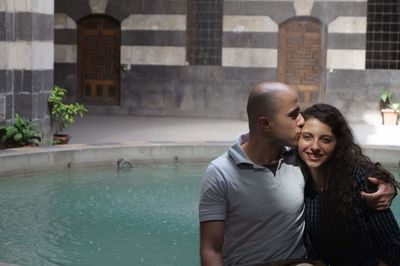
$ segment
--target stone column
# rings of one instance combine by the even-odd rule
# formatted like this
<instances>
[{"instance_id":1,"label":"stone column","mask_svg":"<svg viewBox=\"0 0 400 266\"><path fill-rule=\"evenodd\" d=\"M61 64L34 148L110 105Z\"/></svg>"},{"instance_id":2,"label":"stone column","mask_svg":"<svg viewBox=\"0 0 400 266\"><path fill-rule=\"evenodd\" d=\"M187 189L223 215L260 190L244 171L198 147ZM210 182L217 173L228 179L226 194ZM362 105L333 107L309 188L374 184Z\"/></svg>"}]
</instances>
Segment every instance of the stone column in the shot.
<instances>
[{"instance_id":1,"label":"stone column","mask_svg":"<svg viewBox=\"0 0 400 266\"><path fill-rule=\"evenodd\" d=\"M50 119L47 100L53 86L54 44L54 29L53 25L54 15L54 0L0 0L0 123L11 122L17 113L27 119L37 123L41 128L44 133L48 136L51 132Z\"/></svg>"}]
</instances>

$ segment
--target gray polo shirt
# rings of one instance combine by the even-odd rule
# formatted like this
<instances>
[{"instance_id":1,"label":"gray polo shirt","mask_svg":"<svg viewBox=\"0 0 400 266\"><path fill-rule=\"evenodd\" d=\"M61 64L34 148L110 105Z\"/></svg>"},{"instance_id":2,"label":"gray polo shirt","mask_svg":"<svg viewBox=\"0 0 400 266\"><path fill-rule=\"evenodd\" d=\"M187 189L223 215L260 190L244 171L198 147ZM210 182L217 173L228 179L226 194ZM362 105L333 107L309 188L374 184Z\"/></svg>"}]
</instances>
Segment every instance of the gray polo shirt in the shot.
<instances>
[{"instance_id":1,"label":"gray polo shirt","mask_svg":"<svg viewBox=\"0 0 400 266\"><path fill-rule=\"evenodd\" d=\"M247 135L242 135L235 144L230 147L228 151L210 163L202 179L200 196L199 213L200 222L219 220L225 221L225 233L223 251L224 265L251 265L263 262L305 257L305 250L302 237L304 230L304 190L305 180L297 164L297 151L286 147L282 153L275 176L268 168L252 163L241 148L240 144L246 141Z\"/></svg>"}]
</instances>

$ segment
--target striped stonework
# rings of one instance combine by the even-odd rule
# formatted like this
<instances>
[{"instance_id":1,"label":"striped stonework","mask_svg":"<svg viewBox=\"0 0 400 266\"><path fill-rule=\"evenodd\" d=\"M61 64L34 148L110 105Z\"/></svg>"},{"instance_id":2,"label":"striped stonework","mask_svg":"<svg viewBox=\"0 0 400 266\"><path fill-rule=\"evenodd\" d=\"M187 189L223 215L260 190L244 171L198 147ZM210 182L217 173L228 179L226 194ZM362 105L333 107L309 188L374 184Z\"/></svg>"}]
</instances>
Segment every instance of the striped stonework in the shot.
<instances>
[{"instance_id":1,"label":"striped stonework","mask_svg":"<svg viewBox=\"0 0 400 266\"><path fill-rule=\"evenodd\" d=\"M160 31L164 30L165 31L186 31L186 15L152 15L132 14L121 23L121 30L139 30Z\"/></svg>"},{"instance_id":2,"label":"striped stonework","mask_svg":"<svg viewBox=\"0 0 400 266\"><path fill-rule=\"evenodd\" d=\"M249 67L272 68L277 68L277 39L278 25L268 16L241 16L225 15L223 19L223 40L222 63L223 66L235 67Z\"/></svg>"},{"instance_id":3,"label":"striped stonework","mask_svg":"<svg viewBox=\"0 0 400 266\"><path fill-rule=\"evenodd\" d=\"M77 41L76 34L77 25L75 21L70 17L66 14L58 13L54 15L54 41L55 45L54 52L54 63L76 63L77 57L77 48L76 43Z\"/></svg>"},{"instance_id":4,"label":"striped stonework","mask_svg":"<svg viewBox=\"0 0 400 266\"><path fill-rule=\"evenodd\" d=\"M185 47L158 46L122 46L121 51L121 59L123 64L140 65L186 65L186 51Z\"/></svg>"},{"instance_id":5,"label":"striped stonework","mask_svg":"<svg viewBox=\"0 0 400 266\"><path fill-rule=\"evenodd\" d=\"M272 68L277 68L277 49L259 48L227 48L223 47L222 66L239 67L249 67Z\"/></svg>"},{"instance_id":6,"label":"striped stonework","mask_svg":"<svg viewBox=\"0 0 400 266\"><path fill-rule=\"evenodd\" d=\"M0 12L6 12L15 13L22 12L35 13L52 15L54 12L54 1L52 0L3 0L1 1L0 2Z\"/></svg>"},{"instance_id":7,"label":"striped stonework","mask_svg":"<svg viewBox=\"0 0 400 266\"><path fill-rule=\"evenodd\" d=\"M366 32L366 28L367 24L366 17L338 17L328 25L328 33L338 33L357 34L365 34Z\"/></svg>"},{"instance_id":8,"label":"striped stonework","mask_svg":"<svg viewBox=\"0 0 400 266\"><path fill-rule=\"evenodd\" d=\"M62 14L56 13L58 14L54 14L54 29L75 29L76 31L77 26L75 21L67 15L66 14Z\"/></svg>"},{"instance_id":9,"label":"striped stonework","mask_svg":"<svg viewBox=\"0 0 400 266\"><path fill-rule=\"evenodd\" d=\"M121 63L135 65L186 65L186 15L162 14L164 15L152 14L145 15L139 14L132 14L121 22L122 45L121 50Z\"/></svg>"},{"instance_id":10,"label":"striped stonework","mask_svg":"<svg viewBox=\"0 0 400 266\"><path fill-rule=\"evenodd\" d=\"M89 4L91 8L92 12L92 13L96 14L101 14L105 13L106 8L109 1L110 0L89 0Z\"/></svg>"},{"instance_id":11,"label":"striped stonework","mask_svg":"<svg viewBox=\"0 0 400 266\"><path fill-rule=\"evenodd\" d=\"M71 45L57 44L59 45L55 45L54 60L55 63L76 63L77 61L77 54L76 45Z\"/></svg>"},{"instance_id":12,"label":"striped stonework","mask_svg":"<svg viewBox=\"0 0 400 266\"><path fill-rule=\"evenodd\" d=\"M328 25L328 37L329 35L327 54L327 69L333 70L334 69L348 69L361 70L365 69L365 51L366 29L366 16L350 17L339 16Z\"/></svg>"},{"instance_id":13,"label":"striped stonework","mask_svg":"<svg viewBox=\"0 0 400 266\"><path fill-rule=\"evenodd\" d=\"M334 69L341 69L358 70L365 69L365 50L356 50L336 49L328 49L327 54L327 69L333 70Z\"/></svg>"},{"instance_id":14,"label":"striped stonework","mask_svg":"<svg viewBox=\"0 0 400 266\"><path fill-rule=\"evenodd\" d=\"M77 88L77 23L83 18L92 14L105 14L119 21L121 26L121 96L120 106L92 108L100 113L144 115L164 115L245 118L245 103L248 91L255 83L264 80L277 80L279 71L280 27L289 20L310 17L319 20L321 27L321 53L324 58L321 66L324 79L320 85L325 89L320 100L338 104L351 118L355 107L349 108L352 102L363 101L367 103L376 102L373 84L378 78L382 84L387 82L398 83L393 73L365 70L367 0L224 0L222 18L222 45L219 33L208 38L203 31L200 39L205 44L198 44L196 48L221 47L222 60L214 65L207 64L197 65L188 59L187 46L192 47L190 40L195 31L205 29L207 24L195 29L187 0L79 0L79 5L73 7L70 0L58 0L55 8L54 27L56 83L69 89L79 98L79 88ZM6 40L7 31L0 29L0 41ZM215 99L224 99L227 104L218 104ZM0 21L8 19L0 13ZM16 60L20 66L28 63ZM205 17L201 15L195 18L199 21ZM25 39L21 37L23 42L31 42ZM208 54L201 50L198 54Z\"/></svg>"},{"instance_id":15,"label":"striped stonework","mask_svg":"<svg viewBox=\"0 0 400 266\"><path fill-rule=\"evenodd\" d=\"M53 42L54 36L53 20L54 0L4 0L0 2L0 21L4 23L5 27L0 27L0 81L2 89L0 91L0 98L2 102L0 110L0 122L10 121L18 114L26 118L39 123L44 133L50 132L50 123L47 100L53 85L54 46Z\"/></svg>"},{"instance_id":16,"label":"striped stonework","mask_svg":"<svg viewBox=\"0 0 400 266\"><path fill-rule=\"evenodd\" d=\"M226 32L278 32L278 27L277 23L273 21L270 17L266 16L224 16L223 21L223 31Z\"/></svg>"}]
</instances>

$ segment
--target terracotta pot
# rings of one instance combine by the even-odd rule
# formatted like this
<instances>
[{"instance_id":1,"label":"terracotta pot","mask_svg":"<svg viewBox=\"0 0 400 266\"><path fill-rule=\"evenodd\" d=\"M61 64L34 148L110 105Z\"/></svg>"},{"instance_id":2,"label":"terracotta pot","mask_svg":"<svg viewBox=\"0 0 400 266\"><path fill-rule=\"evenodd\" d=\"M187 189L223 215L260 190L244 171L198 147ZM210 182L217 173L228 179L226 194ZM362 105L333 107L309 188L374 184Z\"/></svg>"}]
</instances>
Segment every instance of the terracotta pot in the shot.
<instances>
[{"instance_id":1,"label":"terracotta pot","mask_svg":"<svg viewBox=\"0 0 400 266\"><path fill-rule=\"evenodd\" d=\"M63 144L68 144L70 139L70 135L66 134L54 134L53 137L54 144L60 145Z\"/></svg>"},{"instance_id":2,"label":"terracotta pot","mask_svg":"<svg viewBox=\"0 0 400 266\"><path fill-rule=\"evenodd\" d=\"M383 124L386 125L397 125L398 117L398 111L395 111L391 109L383 109L381 110L382 112Z\"/></svg>"},{"instance_id":3,"label":"terracotta pot","mask_svg":"<svg viewBox=\"0 0 400 266\"><path fill-rule=\"evenodd\" d=\"M16 148L23 147L23 145L9 144L7 144L3 145L5 144L0 144L0 149L5 149Z\"/></svg>"}]
</instances>

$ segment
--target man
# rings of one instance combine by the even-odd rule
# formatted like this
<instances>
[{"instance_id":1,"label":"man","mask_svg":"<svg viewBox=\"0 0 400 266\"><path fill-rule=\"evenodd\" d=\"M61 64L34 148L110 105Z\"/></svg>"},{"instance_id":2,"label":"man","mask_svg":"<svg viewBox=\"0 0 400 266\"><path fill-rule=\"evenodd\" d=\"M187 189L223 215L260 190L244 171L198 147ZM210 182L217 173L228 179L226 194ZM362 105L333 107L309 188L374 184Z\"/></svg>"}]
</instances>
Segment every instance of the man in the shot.
<instances>
[{"instance_id":1,"label":"man","mask_svg":"<svg viewBox=\"0 0 400 266\"><path fill-rule=\"evenodd\" d=\"M252 265L275 261L304 258L305 254L302 237L304 229L304 189L305 181L297 164L297 151L288 147L295 147L304 121L300 109L297 92L285 84L276 82L264 82L257 85L251 92L248 99L247 110L249 122L249 135L243 135L221 156L210 163L202 179L199 209L201 242L200 246L202 265ZM388 202L393 195L388 196L380 190L372 196L380 198L373 200L373 204L384 201ZM388 201L384 196L389 197Z\"/></svg>"}]
</instances>

